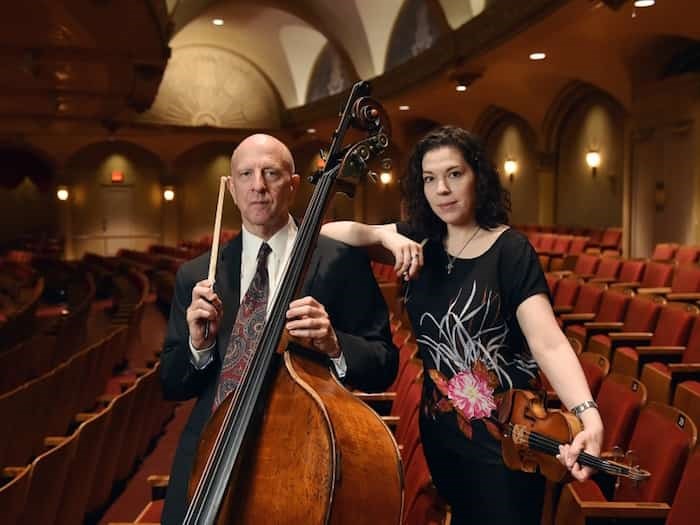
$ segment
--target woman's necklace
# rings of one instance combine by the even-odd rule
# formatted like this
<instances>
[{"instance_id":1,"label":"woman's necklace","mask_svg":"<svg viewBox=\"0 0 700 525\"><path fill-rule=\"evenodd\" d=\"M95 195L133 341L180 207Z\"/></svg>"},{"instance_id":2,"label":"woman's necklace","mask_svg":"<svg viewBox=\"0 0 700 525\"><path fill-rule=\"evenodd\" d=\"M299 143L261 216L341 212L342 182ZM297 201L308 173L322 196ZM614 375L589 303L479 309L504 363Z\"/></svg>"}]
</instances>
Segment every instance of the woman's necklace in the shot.
<instances>
[{"instance_id":1,"label":"woman's necklace","mask_svg":"<svg viewBox=\"0 0 700 525\"><path fill-rule=\"evenodd\" d=\"M459 251L454 256L450 256L449 252L446 251L448 258L448 263L446 267L448 275L450 274L454 266L454 263L461 253L465 250L468 245L475 237L481 228L477 225L473 233L467 240Z\"/></svg>"}]
</instances>

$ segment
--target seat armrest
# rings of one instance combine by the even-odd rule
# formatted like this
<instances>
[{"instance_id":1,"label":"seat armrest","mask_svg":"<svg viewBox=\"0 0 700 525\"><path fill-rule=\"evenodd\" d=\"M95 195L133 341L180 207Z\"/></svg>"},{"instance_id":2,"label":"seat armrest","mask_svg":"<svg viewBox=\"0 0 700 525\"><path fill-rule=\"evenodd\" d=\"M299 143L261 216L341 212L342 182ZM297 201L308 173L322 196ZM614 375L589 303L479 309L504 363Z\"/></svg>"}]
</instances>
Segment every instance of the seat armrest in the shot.
<instances>
[{"instance_id":1,"label":"seat armrest","mask_svg":"<svg viewBox=\"0 0 700 525\"><path fill-rule=\"evenodd\" d=\"M554 306L553 309L555 314L562 314L571 313L573 309L573 306L563 305L559 306Z\"/></svg>"},{"instance_id":2,"label":"seat armrest","mask_svg":"<svg viewBox=\"0 0 700 525\"><path fill-rule=\"evenodd\" d=\"M668 365L670 370L672 374L675 373L693 373L697 374L700 373L700 363L672 363Z\"/></svg>"},{"instance_id":3,"label":"seat armrest","mask_svg":"<svg viewBox=\"0 0 700 525\"><path fill-rule=\"evenodd\" d=\"M696 301L700 300L700 293L696 292L679 292L675 293L668 293L665 298L669 301Z\"/></svg>"},{"instance_id":4,"label":"seat armrest","mask_svg":"<svg viewBox=\"0 0 700 525\"><path fill-rule=\"evenodd\" d=\"M614 332L609 334L610 338L613 343L634 342L642 342L651 340L654 334L650 332Z\"/></svg>"},{"instance_id":5,"label":"seat armrest","mask_svg":"<svg viewBox=\"0 0 700 525\"><path fill-rule=\"evenodd\" d=\"M547 272L550 274L561 278L570 276L573 272L570 270L557 270L559 271Z\"/></svg>"},{"instance_id":6,"label":"seat armrest","mask_svg":"<svg viewBox=\"0 0 700 525\"><path fill-rule=\"evenodd\" d=\"M567 313L561 315L560 319L565 322L577 322L592 321L595 317L596 313Z\"/></svg>"},{"instance_id":7,"label":"seat armrest","mask_svg":"<svg viewBox=\"0 0 700 525\"><path fill-rule=\"evenodd\" d=\"M400 418L399 416L382 416L381 418L384 423L391 428L395 429L399 422Z\"/></svg>"},{"instance_id":8,"label":"seat armrest","mask_svg":"<svg viewBox=\"0 0 700 525\"><path fill-rule=\"evenodd\" d=\"M629 288L636 289L640 287L641 283L639 282L617 282L612 284L611 283L610 288Z\"/></svg>"},{"instance_id":9,"label":"seat armrest","mask_svg":"<svg viewBox=\"0 0 700 525\"><path fill-rule=\"evenodd\" d=\"M675 385L684 381L694 380L695 381L700 381L700 363L670 363L668 366L671 376L672 384Z\"/></svg>"},{"instance_id":10,"label":"seat armrest","mask_svg":"<svg viewBox=\"0 0 700 525\"><path fill-rule=\"evenodd\" d=\"M5 478L13 478L20 474L27 468L26 466L22 467L16 466L9 466L7 467L3 467L0 471L0 477Z\"/></svg>"},{"instance_id":11,"label":"seat armrest","mask_svg":"<svg viewBox=\"0 0 700 525\"><path fill-rule=\"evenodd\" d=\"M396 393L394 392L368 393L360 392L353 392L354 396L359 399L366 403L377 402L395 401L396 397Z\"/></svg>"},{"instance_id":12,"label":"seat armrest","mask_svg":"<svg viewBox=\"0 0 700 525\"><path fill-rule=\"evenodd\" d=\"M63 443L67 438L64 436L46 436L44 439L44 446L48 449L55 447Z\"/></svg>"},{"instance_id":13,"label":"seat armrest","mask_svg":"<svg viewBox=\"0 0 700 525\"><path fill-rule=\"evenodd\" d=\"M590 279L588 282L591 283L598 283L607 284L614 283L618 280L617 279L613 277L595 277Z\"/></svg>"},{"instance_id":14,"label":"seat armrest","mask_svg":"<svg viewBox=\"0 0 700 525\"><path fill-rule=\"evenodd\" d=\"M169 483L170 475L151 475L147 477L147 481L151 488L151 499L154 500L164 499Z\"/></svg>"},{"instance_id":15,"label":"seat armrest","mask_svg":"<svg viewBox=\"0 0 700 525\"><path fill-rule=\"evenodd\" d=\"M662 295L667 294L671 292L671 288L669 287L642 288L637 288L637 294L651 295L653 294L658 295Z\"/></svg>"},{"instance_id":16,"label":"seat armrest","mask_svg":"<svg viewBox=\"0 0 700 525\"><path fill-rule=\"evenodd\" d=\"M581 512L588 518L607 518L637 520L648 519L664 520L667 516L670 510L670 506L666 503L652 502L614 502L582 501L580 504Z\"/></svg>"},{"instance_id":17,"label":"seat armrest","mask_svg":"<svg viewBox=\"0 0 700 525\"><path fill-rule=\"evenodd\" d=\"M660 358L667 357L681 357L686 348L685 346L637 346L635 349L640 356L652 357L657 356Z\"/></svg>"},{"instance_id":18,"label":"seat armrest","mask_svg":"<svg viewBox=\"0 0 700 525\"><path fill-rule=\"evenodd\" d=\"M587 330L606 331L612 331L621 329L624 325L624 322L585 322L584 326Z\"/></svg>"}]
</instances>

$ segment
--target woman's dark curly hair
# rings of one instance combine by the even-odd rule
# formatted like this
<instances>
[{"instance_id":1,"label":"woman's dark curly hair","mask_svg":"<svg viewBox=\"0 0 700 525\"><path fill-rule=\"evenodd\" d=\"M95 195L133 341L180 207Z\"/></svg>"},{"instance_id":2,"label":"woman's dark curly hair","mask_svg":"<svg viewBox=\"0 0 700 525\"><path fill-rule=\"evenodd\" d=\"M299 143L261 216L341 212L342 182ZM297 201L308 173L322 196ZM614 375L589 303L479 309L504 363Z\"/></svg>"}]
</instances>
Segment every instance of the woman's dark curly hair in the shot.
<instances>
[{"instance_id":1,"label":"woman's dark curly hair","mask_svg":"<svg viewBox=\"0 0 700 525\"><path fill-rule=\"evenodd\" d=\"M434 214L424 194L422 162L426 153L437 148L448 146L457 148L474 173L476 179L475 184L476 201L475 218L478 225L483 228L493 228L502 224L508 224L511 205L509 191L502 187L498 172L487 158L482 145L476 136L461 128L453 126L441 126L431 131L416 144L409 159L408 170L402 181L402 188L406 203L409 223L413 228L426 234L431 238L441 240L446 234L446 224Z\"/></svg>"}]
</instances>

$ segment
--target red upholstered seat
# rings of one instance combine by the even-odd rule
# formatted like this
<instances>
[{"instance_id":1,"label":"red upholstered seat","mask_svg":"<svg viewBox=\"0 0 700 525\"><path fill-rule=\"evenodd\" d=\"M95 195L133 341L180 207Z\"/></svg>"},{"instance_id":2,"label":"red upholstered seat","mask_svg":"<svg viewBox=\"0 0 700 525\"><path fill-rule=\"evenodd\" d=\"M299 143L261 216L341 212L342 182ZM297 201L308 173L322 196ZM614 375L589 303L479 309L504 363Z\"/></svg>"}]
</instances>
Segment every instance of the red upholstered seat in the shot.
<instances>
[{"instance_id":1,"label":"red upholstered seat","mask_svg":"<svg viewBox=\"0 0 700 525\"><path fill-rule=\"evenodd\" d=\"M644 362L648 360L646 351L651 347L653 353L653 347L666 346L684 346L688 339L692 325L698 313L698 308L693 305L681 303L669 303L661 309L658 321L653 331L653 335L647 346L623 346L616 349L612 363L612 370L617 373L637 377ZM658 355L656 352L651 355Z\"/></svg>"},{"instance_id":2,"label":"red upholstered seat","mask_svg":"<svg viewBox=\"0 0 700 525\"><path fill-rule=\"evenodd\" d=\"M672 500L678 485L690 451L695 445L697 438L697 430L693 422L682 412L672 407L652 402L642 409L634 429L629 448L633 450L640 467L652 473L651 477L640 484L622 478L614 496L614 501L620 503L613 509L607 506L600 490L590 481L582 484L575 482L568 484L563 490L556 513L556 524L585 524L585 516L592 514L599 518L617 516L616 512L628 502L655 502L669 504ZM662 505L667 511L668 505Z\"/></svg>"},{"instance_id":3,"label":"red upholstered seat","mask_svg":"<svg viewBox=\"0 0 700 525\"><path fill-rule=\"evenodd\" d=\"M650 360L643 367L640 377L649 390L649 399L662 402L669 403L673 395L673 390L677 381L694 377L700 378L700 322L696 316L685 348L667 349L659 349L658 354L651 354L646 357ZM654 361L660 358L664 361Z\"/></svg>"},{"instance_id":4,"label":"red upholstered seat","mask_svg":"<svg viewBox=\"0 0 700 525\"><path fill-rule=\"evenodd\" d=\"M584 253L588 243L590 239L588 236L574 236L569 247L569 255L578 255Z\"/></svg>"},{"instance_id":5,"label":"red upholstered seat","mask_svg":"<svg viewBox=\"0 0 700 525\"><path fill-rule=\"evenodd\" d=\"M612 343L610 333L616 332L625 334L628 333L650 333L656 324L661 306L666 302L662 298L651 296L635 296L630 299L622 325L610 330L608 333L598 333L590 337L587 346L587 350L598 353L610 358L612 351Z\"/></svg>"},{"instance_id":6,"label":"red upholstered seat","mask_svg":"<svg viewBox=\"0 0 700 525\"><path fill-rule=\"evenodd\" d=\"M553 274L546 273L545 276L550 293L550 296L553 298L555 295L559 280L559 277Z\"/></svg>"},{"instance_id":7,"label":"red upholstered seat","mask_svg":"<svg viewBox=\"0 0 700 525\"><path fill-rule=\"evenodd\" d=\"M40 455L33 461L31 479L27 501L35 502L35 504L25 505L20 522L27 525L34 524L52 523L62 502L62 493L70 465L74 456L77 440L74 434L62 440L63 442Z\"/></svg>"},{"instance_id":8,"label":"red upholstered seat","mask_svg":"<svg viewBox=\"0 0 700 525\"><path fill-rule=\"evenodd\" d=\"M582 353L579 358L583 371L592 394L596 396L603 380L608 375L610 368L610 363L605 357L598 354L588 353Z\"/></svg>"},{"instance_id":9,"label":"red upholstered seat","mask_svg":"<svg viewBox=\"0 0 700 525\"><path fill-rule=\"evenodd\" d=\"M678 248L675 254L674 258L675 262L679 265L688 264L697 262L700 254L700 246L683 245Z\"/></svg>"},{"instance_id":10,"label":"red upholstered seat","mask_svg":"<svg viewBox=\"0 0 700 525\"><path fill-rule=\"evenodd\" d=\"M675 271L671 286L671 293L685 293L700 292L700 266L693 264L685 264L683 265L679 265Z\"/></svg>"},{"instance_id":11,"label":"red upholstered seat","mask_svg":"<svg viewBox=\"0 0 700 525\"><path fill-rule=\"evenodd\" d=\"M622 264L618 276L618 281L641 281L646 266L646 262L642 260L627 260L622 262Z\"/></svg>"},{"instance_id":12,"label":"red upholstered seat","mask_svg":"<svg viewBox=\"0 0 700 525\"><path fill-rule=\"evenodd\" d=\"M700 381L694 380L680 382L676 387L673 401L673 405L691 417L696 426L700 425Z\"/></svg>"},{"instance_id":13,"label":"red upholstered seat","mask_svg":"<svg viewBox=\"0 0 700 525\"><path fill-rule=\"evenodd\" d=\"M19 518L25 506L28 493L31 476L31 466L26 466L21 469L8 480L4 479L4 484L0 485L0 508L2 511L2 522L7 525L14 525L19 523Z\"/></svg>"},{"instance_id":14,"label":"red upholstered seat","mask_svg":"<svg viewBox=\"0 0 700 525\"><path fill-rule=\"evenodd\" d=\"M698 490L700 487L700 450L696 450L689 459L678 487L666 524L669 525L695 525L698 521Z\"/></svg>"},{"instance_id":15,"label":"red upholstered seat","mask_svg":"<svg viewBox=\"0 0 700 525\"><path fill-rule=\"evenodd\" d=\"M404 525L437 525L443 523L445 512L445 505L438 496L432 483L428 467L424 455L422 445L418 445L406 466L405 473L405 504Z\"/></svg>"},{"instance_id":16,"label":"red upholstered seat","mask_svg":"<svg viewBox=\"0 0 700 525\"><path fill-rule=\"evenodd\" d=\"M643 277L639 287L648 288L669 286L672 280L673 272L673 266L669 264L651 261L646 264L646 265Z\"/></svg>"},{"instance_id":17,"label":"red upholstered seat","mask_svg":"<svg viewBox=\"0 0 700 525\"><path fill-rule=\"evenodd\" d=\"M593 319L588 322L599 323L622 322L631 296L630 294L617 289L603 291L599 308ZM585 348L588 337L588 331L587 322L571 324L566 328L566 336L579 340Z\"/></svg>"},{"instance_id":18,"label":"red upholstered seat","mask_svg":"<svg viewBox=\"0 0 700 525\"><path fill-rule=\"evenodd\" d=\"M134 523L145 524L160 524L164 503L163 499L158 500L150 501L136 519Z\"/></svg>"},{"instance_id":19,"label":"red upholstered seat","mask_svg":"<svg viewBox=\"0 0 700 525\"><path fill-rule=\"evenodd\" d=\"M600 262L600 257L594 255L583 253L578 256L576 263L574 267L573 273L580 276L590 276L594 275L597 269Z\"/></svg>"},{"instance_id":20,"label":"red upholstered seat","mask_svg":"<svg viewBox=\"0 0 700 525\"><path fill-rule=\"evenodd\" d=\"M555 307L555 312L557 307L573 307L573 306L578 295L580 285L580 281L575 278L564 278L559 280L553 302L553 306Z\"/></svg>"},{"instance_id":21,"label":"red upholstered seat","mask_svg":"<svg viewBox=\"0 0 700 525\"><path fill-rule=\"evenodd\" d=\"M650 259L656 261L669 261L673 259L676 252L680 244L674 243L658 243L654 248Z\"/></svg>"},{"instance_id":22,"label":"red upholstered seat","mask_svg":"<svg viewBox=\"0 0 700 525\"><path fill-rule=\"evenodd\" d=\"M623 451L627 450L630 437L641 408L646 402L647 394L645 386L638 379L612 373L608 375L603 381L596 398L602 420L604 424L604 439L602 447L602 451L609 451L616 447L621 447Z\"/></svg>"},{"instance_id":23,"label":"red upholstered seat","mask_svg":"<svg viewBox=\"0 0 700 525\"><path fill-rule=\"evenodd\" d=\"M594 278L601 279L616 279L621 268L622 264L622 260L615 257L601 257L598 266L594 275Z\"/></svg>"},{"instance_id":24,"label":"red upholstered seat","mask_svg":"<svg viewBox=\"0 0 700 525\"><path fill-rule=\"evenodd\" d=\"M610 227L604 231L600 243L601 248L609 248L614 249L620 251L621 247L622 233L622 228Z\"/></svg>"}]
</instances>

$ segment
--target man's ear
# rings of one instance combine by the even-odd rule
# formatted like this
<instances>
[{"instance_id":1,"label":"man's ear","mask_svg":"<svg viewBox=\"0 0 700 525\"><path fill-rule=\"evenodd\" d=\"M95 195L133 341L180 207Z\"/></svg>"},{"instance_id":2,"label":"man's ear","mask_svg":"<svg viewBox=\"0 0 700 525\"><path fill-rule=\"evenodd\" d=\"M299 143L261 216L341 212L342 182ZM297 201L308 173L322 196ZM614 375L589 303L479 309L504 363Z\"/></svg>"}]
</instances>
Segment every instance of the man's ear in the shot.
<instances>
[{"instance_id":1,"label":"man's ear","mask_svg":"<svg viewBox=\"0 0 700 525\"><path fill-rule=\"evenodd\" d=\"M235 205L237 206L237 202L236 195L234 189L233 177L231 174L228 178L227 183L229 192L231 195Z\"/></svg>"},{"instance_id":2,"label":"man's ear","mask_svg":"<svg viewBox=\"0 0 700 525\"><path fill-rule=\"evenodd\" d=\"M296 174L292 174L290 183L290 188L293 192L297 191L299 187L301 182L301 176L295 173Z\"/></svg>"}]
</instances>

